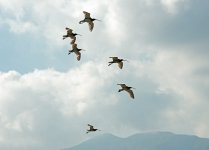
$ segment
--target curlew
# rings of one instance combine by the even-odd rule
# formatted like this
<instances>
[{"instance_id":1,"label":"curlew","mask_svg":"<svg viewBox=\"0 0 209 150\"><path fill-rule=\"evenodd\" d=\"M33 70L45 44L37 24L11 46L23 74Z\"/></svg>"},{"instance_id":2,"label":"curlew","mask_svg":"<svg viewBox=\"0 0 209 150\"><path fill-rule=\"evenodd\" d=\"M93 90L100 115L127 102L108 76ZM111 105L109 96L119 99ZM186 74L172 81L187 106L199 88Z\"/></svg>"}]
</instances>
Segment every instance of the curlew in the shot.
<instances>
[{"instance_id":1,"label":"curlew","mask_svg":"<svg viewBox=\"0 0 209 150\"><path fill-rule=\"evenodd\" d=\"M117 63L119 68L122 69L123 67L123 61L127 61L128 60L120 59L117 57L108 57L113 59L111 60L113 61L107 62L109 63L108 66L112 65L113 63Z\"/></svg>"},{"instance_id":2,"label":"curlew","mask_svg":"<svg viewBox=\"0 0 209 150\"><path fill-rule=\"evenodd\" d=\"M75 44L72 44L72 50L69 50L69 51L68 55L72 53L73 52L76 54L78 62L80 60L81 56L81 55L80 51L84 49L79 49L77 48L77 44L73 43Z\"/></svg>"},{"instance_id":3,"label":"curlew","mask_svg":"<svg viewBox=\"0 0 209 150\"><path fill-rule=\"evenodd\" d=\"M73 30L67 27L65 29L67 30L67 34L65 35L63 35L63 40L69 37L72 39L71 44L74 44L76 40L76 37L77 35L82 36L79 34L71 32L73 31Z\"/></svg>"},{"instance_id":4,"label":"curlew","mask_svg":"<svg viewBox=\"0 0 209 150\"><path fill-rule=\"evenodd\" d=\"M123 88L121 89L119 89L118 92L125 91L129 93L130 97L134 99L134 94L132 90L131 89L131 88L135 89L132 87L130 87L124 84L116 84L119 85Z\"/></svg>"},{"instance_id":5,"label":"curlew","mask_svg":"<svg viewBox=\"0 0 209 150\"><path fill-rule=\"evenodd\" d=\"M102 131L93 127L95 126L93 126L89 124L88 123L89 129L88 128L86 133L93 132L98 131L96 130L100 131Z\"/></svg>"},{"instance_id":6,"label":"curlew","mask_svg":"<svg viewBox=\"0 0 209 150\"><path fill-rule=\"evenodd\" d=\"M94 27L94 22L95 20L100 21L102 21L94 18L91 18L90 13L89 13L85 11L83 11L83 12L85 16L85 18L79 22L79 24L83 24L83 23L87 22L89 27L89 30L92 31Z\"/></svg>"}]
</instances>

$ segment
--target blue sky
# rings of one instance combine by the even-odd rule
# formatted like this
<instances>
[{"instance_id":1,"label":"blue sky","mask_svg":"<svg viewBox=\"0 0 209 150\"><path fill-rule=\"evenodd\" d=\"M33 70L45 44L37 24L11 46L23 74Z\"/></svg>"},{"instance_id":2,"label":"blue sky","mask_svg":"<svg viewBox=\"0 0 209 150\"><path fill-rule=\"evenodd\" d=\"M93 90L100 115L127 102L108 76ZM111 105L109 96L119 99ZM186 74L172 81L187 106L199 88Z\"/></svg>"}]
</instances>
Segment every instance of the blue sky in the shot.
<instances>
[{"instance_id":1,"label":"blue sky","mask_svg":"<svg viewBox=\"0 0 209 150\"><path fill-rule=\"evenodd\" d=\"M30 1L24 0L0 0L0 126L0 149L9 150L55 150L72 146L101 133L110 133L120 136L127 136L135 133L151 131L167 131L184 134L192 134L209 138L208 99L209 79L208 42L209 38L208 19L209 2L205 0L200 1L194 0L134 0L130 1L118 0L95 1L91 0L86 1L76 0L34 0ZM68 49L71 49L69 40L61 40L67 26L72 28L77 33L83 35L77 39L78 47L87 50L82 52L81 61L77 61L74 55L67 55ZM93 17L103 20L96 23L93 32L89 32L87 24L77 24L83 17L83 10L90 12ZM133 102L126 93L118 93L117 83L125 83L136 88L134 92L136 97ZM109 56L118 56L129 60L120 71L116 65L108 66ZM102 132L88 135L84 133L89 122L102 130Z\"/></svg>"}]
</instances>

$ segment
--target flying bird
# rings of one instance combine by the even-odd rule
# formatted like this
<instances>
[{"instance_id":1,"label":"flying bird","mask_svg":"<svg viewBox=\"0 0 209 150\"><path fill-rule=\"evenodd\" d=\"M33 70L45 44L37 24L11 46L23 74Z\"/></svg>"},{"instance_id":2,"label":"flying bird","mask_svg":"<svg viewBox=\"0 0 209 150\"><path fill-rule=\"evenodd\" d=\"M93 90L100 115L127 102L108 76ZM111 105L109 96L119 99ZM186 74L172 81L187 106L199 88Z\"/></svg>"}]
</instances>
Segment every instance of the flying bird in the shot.
<instances>
[{"instance_id":1,"label":"flying bird","mask_svg":"<svg viewBox=\"0 0 209 150\"><path fill-rule=\"evenodd\" d=\"M67 34L65 35L63 35L63 40L69 37L70 38L72 39L71 44L74 44L76 40L76 36L78 35L82 36L79 34L71 32L73 31L73 30L67 27L65 29L67 30Z\"/></svg>"},{"instance_id":2,"label":"flying bird","mask_svg":"<svg viewBox=\"0 0 209 150\"><path fill-rule=\"evenodd\" d=\"M79 22L79 24L83 24L83 23L87 22L89 27L89 30L92 31L94 27L94 22L95 20L100 21L102 21L94 18L91 18L90 13L89 12L83 11L85 18Z\"/></svg>"},{"instance_id":3,"label":"flying bird","mask_svg":"<svg viewBox=\"0 0 209 150\"><path fill-rule=\"evenodd\" d=\"M122 69L123 67L123 61L127 61L128 60L120 59L117 57L108 57L113 59L111 60L113 61L107 62L109 63L108 66L112 65L113 63L117 63L119 68Z\"/></svg>"},{"instance_id":4,"label":"flying bird","mask_svg":"<svg viewBox=\"0 0 209 150\"><path fill-rule=\"evenodd\" d=\"M116 84L119 85L123 88L121 89L119 89L118 92L125 91L129 93L130 97L134 99L134 94L132 90L131 89L131 88L135 89L132 87L130 87L124 84Z\"/></svg>"},{"instance_id":5,"label":"flying bird","mask_svg":"<svg viewBox=\"0 0 209 150\"><path fill-rule=\"evenodd\" d=\"M76 54L78 62L79 60L80 62L81 55L80 51L84 49L79 49L77 48L77 44L73 43L75 44L72 44L72 50L69 50L69 51L68 55L72 53L73 52Z\"/></svg>"},{"instance_id":6,"label":"flying bird","mask_svg":"<svg viewBox=\"0 0 209 150\"><path fill-rule=\"evenodd\" d=\"M98 131L96 130L100 131L102 131L93 127L95 126L93 126L89 124L88 123L89 129L88 128L86 133L93 132Z\"/></svg>"}]
</instances>

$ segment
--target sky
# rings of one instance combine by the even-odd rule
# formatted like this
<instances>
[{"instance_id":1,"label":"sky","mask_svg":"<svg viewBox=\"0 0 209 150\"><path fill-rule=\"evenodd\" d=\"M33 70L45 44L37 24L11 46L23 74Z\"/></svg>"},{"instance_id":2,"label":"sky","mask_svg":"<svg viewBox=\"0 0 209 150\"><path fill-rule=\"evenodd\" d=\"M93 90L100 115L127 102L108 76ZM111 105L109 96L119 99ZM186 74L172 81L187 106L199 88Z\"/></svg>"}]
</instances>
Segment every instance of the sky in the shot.
<instances>
[{"instance_id":1,"label":"sky","mask_svg":"<svg viewBox=\"0 0 209 150\"><path fill-rule=\"evenodd\" d=\"M0 0L0 125L0 149L9 150L58 150L75 145L85 140L104 133L110 133L121 137L125 137L137 133L159 131L166 131L183 134L191 134L203 137L209 138L209 111L208 107L209 103L209 23L208 17L209 11L209 0L185 0L107 0L103 1L89 0L8 0ZM68 51L71 47L69 39L62 40L62 35L66 34L65 27L71 27L73 31L82 35L77 38L78 47L87 50L82 52L81 61L77 61L74 54L68 55ZM89 32L87 23L81 25L77 23L84 18L83 11L90 12L92 17L102 20L102 22L96 22L93 31ZM125 62L122 71L115 65L108 66L109 56L116 56L129 60L129 62ZM133 101L126 92L118 93L118 83L124 83L134 88L135 99ZM88 122L103 131L91 134L85 134Z\"/></svg>"}]
</instances>

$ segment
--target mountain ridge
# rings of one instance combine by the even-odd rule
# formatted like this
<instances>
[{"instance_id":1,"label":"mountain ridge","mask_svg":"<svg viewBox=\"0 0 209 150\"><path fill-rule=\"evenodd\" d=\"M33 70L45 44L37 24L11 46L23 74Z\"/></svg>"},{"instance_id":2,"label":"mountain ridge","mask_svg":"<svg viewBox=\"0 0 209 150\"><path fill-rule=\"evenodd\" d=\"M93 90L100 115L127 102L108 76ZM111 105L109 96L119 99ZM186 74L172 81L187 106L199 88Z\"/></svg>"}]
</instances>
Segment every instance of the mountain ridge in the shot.
<instances>
[{"instance_id":1,"label":"mountain ridge","mask_svg":"<svg viewBox=\"0 0 209 150\"><path fill-rule=\"evenodd\" d=\"M195 135L177 134L170 132L169 132L162 131L158 132L138 133L124 138L122 138L109 133L102 134L85 141L77 145L70 148L65 148L61 150L84 150L88 149L95 150L93 149L106 150L158 150L178 150L176 149L183 150L209 150L209 139L207 138L202 138Z\"/></svg>"}]
</instances>

